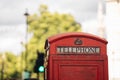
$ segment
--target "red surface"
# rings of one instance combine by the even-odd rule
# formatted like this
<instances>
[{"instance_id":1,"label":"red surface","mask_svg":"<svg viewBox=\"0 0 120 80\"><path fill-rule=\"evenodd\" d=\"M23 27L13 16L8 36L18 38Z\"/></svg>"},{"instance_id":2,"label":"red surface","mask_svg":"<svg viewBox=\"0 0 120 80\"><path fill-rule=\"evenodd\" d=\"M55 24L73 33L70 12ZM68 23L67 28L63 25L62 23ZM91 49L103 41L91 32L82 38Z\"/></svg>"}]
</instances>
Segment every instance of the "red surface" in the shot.
<instances>
[{"instance_id":1,"label":"red surface","mask_svg":"<svg viewBox=\"0 0 120 80\"><path fill-rule=\"evenodd\" d=\"M46 51L50 50L49 51L49 55L48 64L47 70L48 69L47 73L48 75L48 80L108 80L108 63L106 47L107 41L103 39L93 35L85 33L68 33L64 34L61 34L51 37L47 39L45 47ZM57 49L55 49L59 46L64 46L69 47L67 46L76 47L82 47L87 46L100 47L100 54L96 55L92 54L93 55L88 54L82 55L84 54L66 54L68 53L61 54L57 53ZM73 44L78 37L82 42L82 44L80 45ZM49 50L48 48L49 46Z\"/></svg>"}]
</instances>

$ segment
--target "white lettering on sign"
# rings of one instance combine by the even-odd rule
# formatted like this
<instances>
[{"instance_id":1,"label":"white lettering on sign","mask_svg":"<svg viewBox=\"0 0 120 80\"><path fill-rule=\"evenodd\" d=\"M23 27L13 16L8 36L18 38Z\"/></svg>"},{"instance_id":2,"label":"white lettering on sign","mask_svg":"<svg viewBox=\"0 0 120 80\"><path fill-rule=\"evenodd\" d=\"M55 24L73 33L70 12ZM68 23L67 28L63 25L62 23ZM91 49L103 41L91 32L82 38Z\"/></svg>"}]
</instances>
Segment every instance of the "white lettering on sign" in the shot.
<instances>
[{"instance_id":1,"label":"white lettering on sign","mask_svg":"<svg viewBox=\"0 0 120 80\"><path fill-rule=\"evenodd\" d=\"M57 53L63 54L68 53L72 53L85 54L100 54L100 47L88 47L84 46L76 47L70 47L58 46L57 49Z\"/></svg>"}]
</instances>

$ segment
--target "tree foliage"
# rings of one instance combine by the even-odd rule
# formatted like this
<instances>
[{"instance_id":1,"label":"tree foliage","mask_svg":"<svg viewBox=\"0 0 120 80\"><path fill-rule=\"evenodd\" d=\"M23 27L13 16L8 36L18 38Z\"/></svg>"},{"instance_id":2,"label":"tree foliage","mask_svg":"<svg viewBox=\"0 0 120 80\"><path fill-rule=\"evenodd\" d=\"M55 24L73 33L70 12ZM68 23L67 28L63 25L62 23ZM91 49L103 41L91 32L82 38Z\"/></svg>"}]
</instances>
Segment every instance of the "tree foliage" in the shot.
<instances>
[{"instance_id":1,"label":"tree foliage","mask_svg":"<svg viewBox=\"0 0 120 80\"><path fill-rule=\"evenodd\" d=\"M30 33L34 34L33 35L29 41L28 46L28 51L29 55L28 56L29 64L33 64L36 62L34 61L36 57L36 51L38 50L42 52L44 52L44 44L46 39L50 36L61 33L70 32L76 32L81 31L81 25L75 21L75 20L72 15L68 14L62 14L56 13L58 12L53 13L49 11L47 6L45 5L41 5L39 9L39 14L34 14L29 16L28 19L29 28L28 28ZM32 69L32 65L31 68L29 69Z\"/></svg>"},{"instance_id":2,"label":"tree foliage","mask_svg":"<svg viewBox=\"0 0 120 80\"><path fill-rule=\"evenodd\" d=\"M20 57L13 54L13 53L9 52L2 53L0 56L1 59L0 59L0 65L1 65L1 67L0 70L2 71L3 69L4 73L3 76L4 76L4 79L8 79L8 78L20 78L21 77L20 73L21 73L21 60L20 60ZM4 56L4 57L3 57ZM4 66L3 65L4 65ZM2 74L1 75L2 75ZM0 76L1 77L1 76ZM1 79L1 78L0 79Z\"/></svg>"},{"instance_id":3,"label":"tree foliage","mask_svg":"<svg viewBox=\"0 0 120 80\"><path fill-rule=\"evenodd\" d=\"M38 14L30 15L29 17L29 21L28 19L29 25L29 32L33 33L33 35L29 42L29 52L35 53L36 49L38 49L43 52L44 48L44 44L46 39L50 36L61 33L68 32L72 32L79 31L81 30L80 26L81 28L80 24L77 23L74 19L72 15L68 14L60 14L56 12L54 13L49 12L47 6L43 5L41 5L40 8L40 14L36 15Z\"/></svg>"}]
</instances>

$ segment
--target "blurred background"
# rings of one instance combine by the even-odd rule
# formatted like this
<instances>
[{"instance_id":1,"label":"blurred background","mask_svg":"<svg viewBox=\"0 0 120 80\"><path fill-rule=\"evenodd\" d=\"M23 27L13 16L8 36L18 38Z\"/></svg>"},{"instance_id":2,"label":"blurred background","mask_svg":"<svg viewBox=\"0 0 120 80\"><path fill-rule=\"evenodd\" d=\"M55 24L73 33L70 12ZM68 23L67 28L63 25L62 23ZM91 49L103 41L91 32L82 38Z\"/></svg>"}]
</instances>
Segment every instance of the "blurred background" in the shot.
<instances>
[{"instance_id":1,"label":"blurred background","mask_svg":"<svg viewBox=\"0 0 120 80\"><path fill-rule=\"evenodd\" d=\"M61 33L68 32L85 32L94 34L106 39L108 42L108 49L107 51L109 63L109 80L120 80L120 46L119 48L120 40L120 0L75 0L77 1L69 0L18 0L0 0L0 80L6 79L7 80L12 79L20 80L24 78L23 74L25 69L26 69L31 73L30 77L32 78L36 78L36 74L34 73L33 68L34 67L37 55L37 50L44 53L44 45L45 41L49 36Z\"/></svg>"}]
</instances>

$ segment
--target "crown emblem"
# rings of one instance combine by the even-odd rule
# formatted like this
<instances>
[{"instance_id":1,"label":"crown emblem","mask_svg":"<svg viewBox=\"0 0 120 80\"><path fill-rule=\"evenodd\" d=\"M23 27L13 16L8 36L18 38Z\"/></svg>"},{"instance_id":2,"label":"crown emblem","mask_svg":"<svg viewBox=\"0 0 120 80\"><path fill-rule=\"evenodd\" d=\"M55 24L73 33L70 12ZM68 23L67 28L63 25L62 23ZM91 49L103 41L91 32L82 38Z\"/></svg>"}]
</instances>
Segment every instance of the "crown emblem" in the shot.
<instances>
[{"instance_id":1,"label":"crown emblem","mask_svg":"<svg viewBox=\"0 0 120 80\"><path fill-rule=\"evenodd\" d=\"M74 43L76 45L82 45L83 41L82 43L82 39L81 41L79 38L77 38Z\"/></svg>"}]
</instances>

